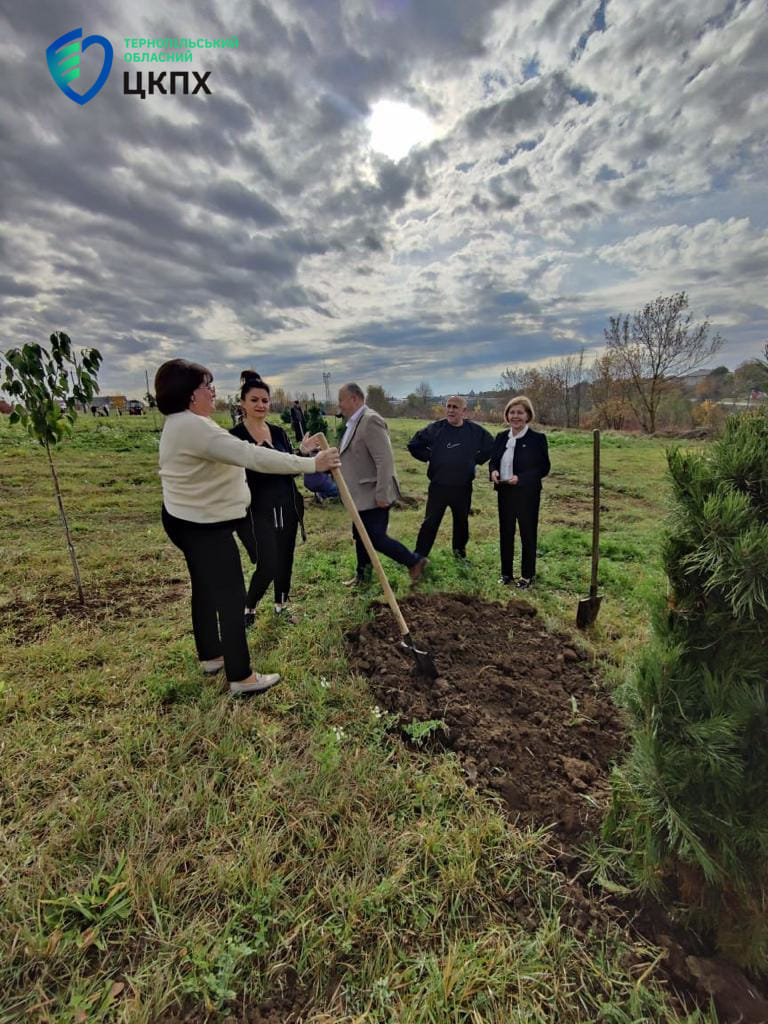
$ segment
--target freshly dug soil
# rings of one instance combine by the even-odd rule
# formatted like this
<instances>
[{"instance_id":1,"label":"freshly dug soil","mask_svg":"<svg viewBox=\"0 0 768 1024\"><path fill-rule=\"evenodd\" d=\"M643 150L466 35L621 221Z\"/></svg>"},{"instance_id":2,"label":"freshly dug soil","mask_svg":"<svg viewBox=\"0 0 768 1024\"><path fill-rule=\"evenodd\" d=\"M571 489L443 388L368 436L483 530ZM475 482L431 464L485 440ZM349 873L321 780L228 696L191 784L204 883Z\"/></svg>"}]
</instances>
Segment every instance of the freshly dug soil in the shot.
<instances>
[{"instance_id":1,"label":"freshly dug soil","mask_svg":"<svg viewBox=\"0 0 768 1024\"><path fill-rule=\"evenodd\" d=\"M408 597L401 605L416 645L431 652L440 676L434 681L415 674L412 657L399 646L399 634L388 605L375 606L373 620L347 636L353 668L369 678L379 706L399 714L403 723L437 721L445 724L430 733L430 740L460 752L468 781L496 790L514 820L535 826L553 826L558 834L571 840L596 829L607 805L609 768L627 745L620 717L608 694L601 688L589 659L568 637L547 632L531 604L515 599L500 606L462 593Z\"/></svg>"},{"instance_id":2,"label":"freshly dug soil","mask_svg":"<svg viewBox=\"0 0 768 1024\"><path fill-rule=\"evenodd\" d=\"M468 781L498 793L512 820L521 825L551 827L552 865L570 876L571 900L565 912L571 928L585 935L600 920L623 925L631 936L639 933L666 951L658 969L672 984L685 1007L691 1000L704 1008L713 1002L721 1024L768 1024L768 991L673 922L663 907L626 896L614 898L591 882L578 849L580 842L597 831L608 805L610 765L620 759L629 744L620 716L589 659L567 635L547 633L532 605L520 599L497 605L463 593L408 597L401 606L415 644L433 655L439 678L430 680L415 673L413 657L403 649L391 611L386 604L374 604L372 621L347 635L351 667L368 678L378 705L399 715L404 737L413 738L421 731L423 745L458 750Z\"/></svg>"}]
</instances>

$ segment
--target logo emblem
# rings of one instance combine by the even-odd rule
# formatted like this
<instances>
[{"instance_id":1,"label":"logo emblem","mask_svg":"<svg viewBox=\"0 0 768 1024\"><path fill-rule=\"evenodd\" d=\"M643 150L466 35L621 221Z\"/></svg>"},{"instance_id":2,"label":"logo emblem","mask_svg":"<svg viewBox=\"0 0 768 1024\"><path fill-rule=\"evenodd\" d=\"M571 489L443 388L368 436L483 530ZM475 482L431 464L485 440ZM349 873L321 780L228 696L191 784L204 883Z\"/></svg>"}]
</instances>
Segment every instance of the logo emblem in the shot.
<instances>
[{"instance_id":1,"label":"logo emblem","mask_svg":"<svg viewBox=\"0 0 768 1024\"><path fill-rule=\"evenodd\" d=\"M65 95L80 105L84 105L98 93L104 84L110 72L113 60L113 46L104 36L92 35L79 42L84 32L80 27L65 34L51 44L46 51L46 57L49 69L54 81ZM80 54L94 44L101 45L104 51L104 60L102 68L94 84L82 95L71 88L70 83L80 76Z\"/></svg>"}]
</instances>

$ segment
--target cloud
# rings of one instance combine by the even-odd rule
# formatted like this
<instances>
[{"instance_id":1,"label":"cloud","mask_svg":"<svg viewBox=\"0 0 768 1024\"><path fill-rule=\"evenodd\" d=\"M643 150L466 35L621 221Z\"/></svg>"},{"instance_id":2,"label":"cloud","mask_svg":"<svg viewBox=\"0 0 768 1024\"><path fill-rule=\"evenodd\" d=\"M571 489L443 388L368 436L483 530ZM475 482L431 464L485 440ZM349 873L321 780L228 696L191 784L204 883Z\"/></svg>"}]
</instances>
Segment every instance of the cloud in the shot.
<instances>
[{"instance_id":1,"label":"cloud","mask_svg":"<svg viewBox=\"0 0 768 1024\"><path fill-rule=\"evenodd\" d=\"M65 328L80 345L98 345L106 355L102 377L109 389L142 390L143 370L179 353L209 364L224 389L235 384L240 363L253 364L291 389L320 393L322 368L403 394L426 378L439 392L467 379L476 388L495 385L503 367L600 347L607 315L637 308L660 293L686 289L696 314L710 315L727 341L720 358L731 365L757 352L768 318L763 288L768 262L768 222L763 193L767 174L768 86L764 57L768 36L762 0L636 3L599 0L277 0L266 2L139 0L128 9L113 0L96 0L85 10L70 0L44 0L10 9L0 18L9 69L0 106L3 223L0 232L0 327L13 341L45 339L53 329ZM186 36L239 39L238 49L195 49L192 64L171 67L210 73L211 96L124 96L123 73L161 69L124 61L125 39ZM112 39L116 62L105 88L83 108L67 99L54 85L44 61L45 48L60 34L80 26ZM408 103L428 114L438 135L396 163L370 151L366 118L380 98Z\"/></svg>"}]
</instances>

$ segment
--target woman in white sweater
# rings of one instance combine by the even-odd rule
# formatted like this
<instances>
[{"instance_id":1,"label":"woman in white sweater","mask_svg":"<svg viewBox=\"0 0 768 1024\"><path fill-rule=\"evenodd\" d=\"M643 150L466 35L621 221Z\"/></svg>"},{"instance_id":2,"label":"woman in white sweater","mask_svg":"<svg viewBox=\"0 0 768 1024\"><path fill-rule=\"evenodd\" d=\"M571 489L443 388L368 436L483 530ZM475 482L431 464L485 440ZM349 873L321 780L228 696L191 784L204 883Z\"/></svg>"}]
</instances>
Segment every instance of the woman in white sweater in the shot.
<instances>
[{"instance_id":1,"label":"woman in white sweater","mask_svg":"<svg viewBox=\"0 0 768 1024\"><path fill-rule=\"evenodd\" d=\"M161 365L154 382L157 405L166 418L160 442L159 461L163 495L162 522L170 539L184 554L192 585L192 627L202 670L212 675L224 668L231 694L262 693L279 682L279 674L265 675L252 671L242 611L245 603L245 586L234 532L246 514L251 498L244 470L275 474L293 474L323 471L340 466L336 447L306 458L271 450L233 437L211 419L215 395L210 371L198 364L175 358Z\"/></svg>"}]
</instances>

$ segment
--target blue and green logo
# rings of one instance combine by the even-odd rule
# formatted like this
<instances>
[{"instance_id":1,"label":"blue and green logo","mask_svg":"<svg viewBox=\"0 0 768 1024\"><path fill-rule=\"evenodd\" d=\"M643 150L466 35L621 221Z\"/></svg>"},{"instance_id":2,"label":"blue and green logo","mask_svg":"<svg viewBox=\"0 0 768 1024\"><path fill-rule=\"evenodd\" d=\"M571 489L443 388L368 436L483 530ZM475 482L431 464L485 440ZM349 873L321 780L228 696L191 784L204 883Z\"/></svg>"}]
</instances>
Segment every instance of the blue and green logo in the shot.
<instances>
[{"instance_id":1,"label":"blue and green logo","mask_svg":"<svg viewBox=\"0 0 768 1024\"><path fill-rule=\"evenodd\" d=\"M80 41L84 31L80 28L63 35L51 44L45 52L49 69L54 81L65 95L80 105L84 105L98 93L104 84L110 72L113 60L113 46L104 36L92 35ZM104 52L103 66L94 84L83 94L76 92L69 83L80 77L80 55L95 44L101 45Z\"/></svg>"}]
</instances>

